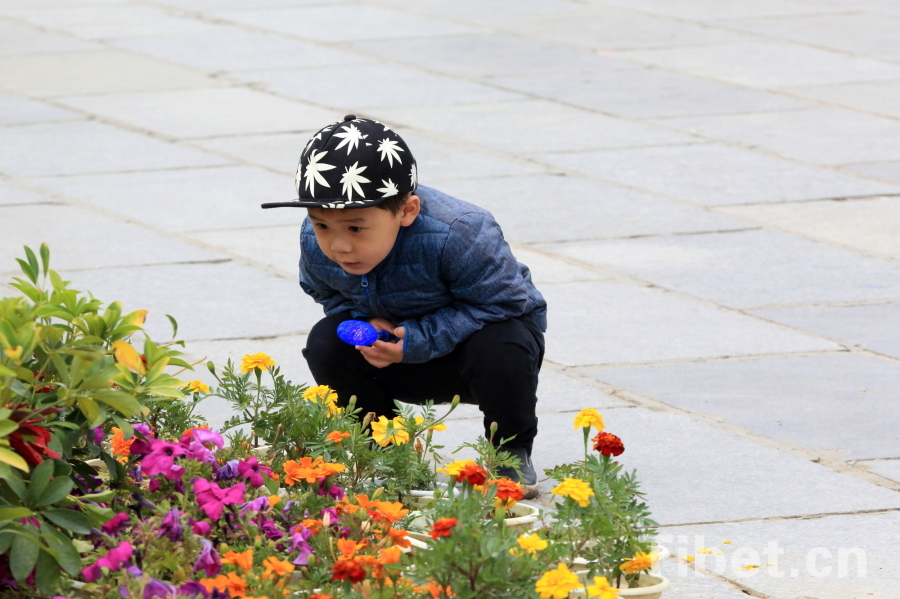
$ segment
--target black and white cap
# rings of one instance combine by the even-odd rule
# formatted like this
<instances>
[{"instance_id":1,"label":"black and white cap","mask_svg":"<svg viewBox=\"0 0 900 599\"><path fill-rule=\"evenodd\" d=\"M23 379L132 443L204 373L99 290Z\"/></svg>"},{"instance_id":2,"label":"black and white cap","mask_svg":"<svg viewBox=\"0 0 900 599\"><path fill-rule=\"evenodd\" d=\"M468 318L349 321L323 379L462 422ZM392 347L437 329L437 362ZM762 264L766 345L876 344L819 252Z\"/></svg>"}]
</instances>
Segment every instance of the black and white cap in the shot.
<instances>
[{"instance_id":1,"label":"black and white cap","mask_svg":"<svg viewBox=\"0 0 900 599\"><path fill-rule=\"evenodd\" d=\"M414 157L401 137L385 125L375 120L358 118L354 115L348 115L341 121L330 124L319 131L310 139L301 155L295 178L298 201L262 204L262 208L285 207L358 208L376 205L388 197L415 191L417 184L417 167Z\"/></svg>"}]
</instances>

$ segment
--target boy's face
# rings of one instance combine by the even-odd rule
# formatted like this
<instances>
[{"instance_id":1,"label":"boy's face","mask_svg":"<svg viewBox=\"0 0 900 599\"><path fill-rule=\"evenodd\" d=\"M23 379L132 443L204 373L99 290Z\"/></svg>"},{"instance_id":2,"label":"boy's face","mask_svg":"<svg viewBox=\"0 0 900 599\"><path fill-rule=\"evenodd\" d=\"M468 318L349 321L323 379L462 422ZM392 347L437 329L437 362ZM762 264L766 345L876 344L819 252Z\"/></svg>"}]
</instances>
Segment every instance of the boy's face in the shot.
<instances>
[{"instance_id":1,"label":"boy's face","mask_svg":"<svg viewBox=\"0 0 900 599\"><path fill-rule=\"evenodd\" d=\"M376 207L349 209L331 209L307 208L319 247L328 258L336 262L348 273L358 275L367 274L386 258L392 249L401 227L411 225L420 211L420 202L417 196L411 195L398 214Z\"/></svg>"}]
</instances>

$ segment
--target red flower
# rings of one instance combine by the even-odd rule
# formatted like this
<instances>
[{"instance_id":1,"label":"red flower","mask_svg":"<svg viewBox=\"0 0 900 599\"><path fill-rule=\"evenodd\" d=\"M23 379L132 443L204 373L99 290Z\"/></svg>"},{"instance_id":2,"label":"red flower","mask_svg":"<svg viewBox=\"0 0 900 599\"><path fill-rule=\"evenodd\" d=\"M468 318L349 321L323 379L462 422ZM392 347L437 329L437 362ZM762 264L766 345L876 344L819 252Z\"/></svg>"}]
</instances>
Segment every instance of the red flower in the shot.
<instances>
[{"instance_id":1,"label":"red flower","mask_svg":"<svg viewBox=\"0 0 900 599\"><path fill-rule=\"evenodd\" d=\"M460 482L464 480L471 485L483 485L487 477L487 470L481 466L475 463L470 461L462 468L457 476L457 481Z\"/></svg>"},{"instance_id":2,"label":"red flower","mask_svg":"<svg viewBox=\"0 0 900 599\"><path fill-rule=\"evenodd\" d=\"M366 571L356 560L345 560L341 559L332 568L332 580L347 579L354 583L363 580L366 576Z\"/></svg>"},{"instance_id":3,"label":"red flower","mask_svg":"<svg viewBox=\"0 0 900 599\"><path fill-rule=\"evenodd\" d=\"M430 534L432 538L436 540L442 537L448 537L452 528L456 526L458 522L458 520L454 518L450 518L442 517L433 524Z\"/></svg>"},{"instance_id":4,"label":"red flower","mask_svg":"<svg viewBox=\"0 0 900 599\"><path fill-rule=\"evenodd\" d=\"M523 499L524 493L522 486L508 478L500 478L489 482L488 484L497 484L496 498L500 500L505 506L510 506Z\"/></svg>"},{"instance_id":5,"label":"red flower","mask_svg":"<svg viewBox=\"0 0 900 599\"><path fill-rule=\"evenodd\" d=\"M624 446L620 438L613 434L605 432L599 432L592 440L594 444L594 449L602 454L606 456L618 456L624 452Z\"/></svg>"},{"instance_id":6,"label":"red flower","mask_svg":"<svg viewBox=\"0 0 900 599\"><path fill-rule=\"evenodd\" d=\"M47 458L60 458L61 455L47 447L47 443L51 440L51 435L47 429L36 424L44 420L41 416L62 410L59 408L46 408L38 411L32 412L26 409L15 409L8 418L18 424L18 428L8 436L7 440L12 448L31 466L37 465Z\"/></svg>"}]
</instances>

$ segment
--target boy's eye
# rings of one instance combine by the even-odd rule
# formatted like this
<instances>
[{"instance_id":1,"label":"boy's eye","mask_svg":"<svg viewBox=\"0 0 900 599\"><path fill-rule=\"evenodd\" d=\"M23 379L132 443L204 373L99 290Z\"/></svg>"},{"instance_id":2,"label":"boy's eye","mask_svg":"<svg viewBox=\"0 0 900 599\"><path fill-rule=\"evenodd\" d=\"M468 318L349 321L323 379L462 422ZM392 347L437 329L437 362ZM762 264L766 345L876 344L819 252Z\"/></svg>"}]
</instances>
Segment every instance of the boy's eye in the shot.
<instances>
[{"instance_id":1,"label":"boy's eye","mask_svg":"<svg viewBox=\"0 0 900 599\"><path fill-rule=\"evenodd\" d=\"M327 229L327 225L326 225L323 223L317 223L316 222L315 227L321 230L323 230Z\"/></svg>"},{"instance_id":2,"label":"boy's eye","mask_svg":"<svg viewBox=\"0 0 900 599\"><path fill-rule=\"evenodd\" d=\"M350 226L349 229L350 231L355 233L360 231L361 229L361 227L355 226Z\"/></svg>"}]
</instances>

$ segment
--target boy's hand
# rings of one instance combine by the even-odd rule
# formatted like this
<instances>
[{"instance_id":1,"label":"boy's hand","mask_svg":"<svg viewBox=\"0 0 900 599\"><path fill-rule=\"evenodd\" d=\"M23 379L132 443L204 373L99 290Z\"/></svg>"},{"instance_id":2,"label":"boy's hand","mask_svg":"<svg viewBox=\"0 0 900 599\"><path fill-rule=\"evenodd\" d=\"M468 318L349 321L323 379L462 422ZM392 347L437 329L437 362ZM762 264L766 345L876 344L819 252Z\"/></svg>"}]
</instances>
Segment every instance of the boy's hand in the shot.
<instances>
[{"instance_id":1,"label":"boy's hand","mask_svg":"<svg viewBox=\"0 0 900 599\"><path fill-rule=\"evenodd\" d=\"M376 341L375 344L369 347L365 346L355 346L369 363L378 368L382 368L394 363L401 363L403 356L403 340L405 333L405 328L401 326L397 327L384 319L376 318L368 322L378 330L387 330L400 339L395 342Z\"/></svg>"}]
</instances>

